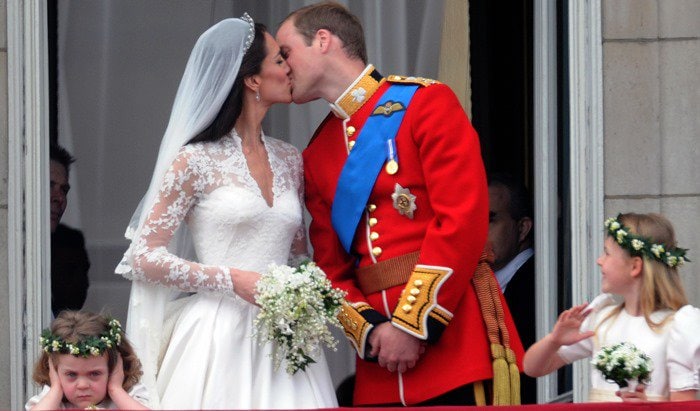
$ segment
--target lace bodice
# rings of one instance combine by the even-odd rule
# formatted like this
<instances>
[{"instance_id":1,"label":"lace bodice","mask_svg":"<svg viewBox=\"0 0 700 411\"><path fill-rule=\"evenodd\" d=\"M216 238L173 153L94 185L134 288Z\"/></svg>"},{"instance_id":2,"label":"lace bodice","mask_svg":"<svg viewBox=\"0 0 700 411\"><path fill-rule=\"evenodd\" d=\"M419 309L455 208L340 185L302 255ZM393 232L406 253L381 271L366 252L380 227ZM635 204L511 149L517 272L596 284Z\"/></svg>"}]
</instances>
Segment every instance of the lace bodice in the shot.
<instances>
[{"instance_id":1,"label":"lace bodice","mask_svg":"<svg viewBox=\"0 0 700 411\"><path fill-rule=\"evenodd\" d=\"M233 132L219 141L192 144L182 147L165 176L156 201L150 211L141 231L130 247L120 265L131 265L125 276L190 292L209 291L232 295L234 287L231 279L230 268L263 272L269 263L286 264L289 258L307 253L302 216L302 170L301 157L297 149L287 143L264 136L263 140L273 175L273 201L270 207L265 200L257 183L250 174L239 136ZM171 253L168 248L175 231L186 221L198 262Z\"/></svg>"}]
</instances>

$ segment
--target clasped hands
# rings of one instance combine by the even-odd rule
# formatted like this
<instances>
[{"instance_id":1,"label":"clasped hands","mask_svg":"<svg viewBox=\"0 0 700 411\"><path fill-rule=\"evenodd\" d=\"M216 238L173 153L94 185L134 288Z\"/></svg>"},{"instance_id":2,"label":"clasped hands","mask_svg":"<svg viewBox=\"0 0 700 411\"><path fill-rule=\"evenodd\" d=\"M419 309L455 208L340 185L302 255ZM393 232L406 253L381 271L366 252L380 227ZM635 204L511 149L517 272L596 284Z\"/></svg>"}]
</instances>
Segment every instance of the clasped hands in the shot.
<instances>
[{"instance_id":1,"label":"clasped hands","mask_svg":"<svg viewBox=\"0 0 700 411\"><path fill-rule=\"evenodd\" d=\"M397 371L402 373L415 366L421 354L424 353L426 346L425 342L407 333L396 328L389 322L384 322L374 327L369 336L369 343L371 346L370 356L378 358L378 364L391 372Z\"/></svg>"}]
</instances>

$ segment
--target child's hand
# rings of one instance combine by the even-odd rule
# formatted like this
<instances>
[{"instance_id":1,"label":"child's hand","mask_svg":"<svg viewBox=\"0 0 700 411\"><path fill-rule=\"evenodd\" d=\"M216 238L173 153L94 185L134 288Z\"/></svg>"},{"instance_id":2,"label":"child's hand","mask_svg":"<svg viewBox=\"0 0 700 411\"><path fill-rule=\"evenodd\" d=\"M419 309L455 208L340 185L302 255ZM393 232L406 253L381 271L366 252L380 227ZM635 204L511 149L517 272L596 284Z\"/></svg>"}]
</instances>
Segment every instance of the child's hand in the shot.
<instances>
[{"instance_id":1,"label":"child's hand","mask_svg":"<svg viewBox=\"0 0 700 411\"><path fill-rule=\"evenodd\" d=\"M40 400L30 408L32 411L47 410L54 410L59 409L64 395L63 390L57 369L54 365L49 355L48 362L48 367L50 384L50 388L47 394Z\"/></svg>"},{"instance_id":2,"label":"child's hand","mask_svg":"<svg viewBox=\"0 0 700 411\"><path fill-rule=\"evenodd\" d=\"M638 384L634 391L624 391L626 392L618 391L615 393L618 397L622 398L623 402L647 402L648 400L645 391L646 385L642 384Z\"/></svg>"},{"instance_id":3,"label":"child's hand","mask_svg":"<svg viewBox=\"0 0 700 411\"><path fill-rule=\"evenodd\" d=\"M570 345L594 335L594 331L589 331L581 333L579 330L586 317L590 314L591 310L586 310L587 304L584 303L573 307L561 313L554 327L550 337L553 342L559 346L566 345Z\"/></svg>"},{"instance_id":4,"label":"child's hand","mask_svg":"<svg viewBox=\"0 0 700 411\"><path fill-rule=\"evenodd\" d=\"M110 374L108 382L108 392L112 392L115 390L123 390L123 385L125 376L123 366L123 361L120 353L117 353L117 362L114 367L114 368Z\"/></svg>"},{"instance_id":5,"label":"child's hand","mask_svg":"<svg viewBox=\"0 0 700 411\"><path fill-rule=\"evenodd\" d=\"M113 370L110 374L107 387L109 398L113 401L116 406L116 409L129 410L144 410L149 408L136 399L131 397L123 388L124 378L125 380L123 361L121 354L118 354L117 361Z\"/></svg>"},{"instance_id":6,"label":"child's hand","mask_svg":"<svg viewBox=\"0 0 700 411\"><path fill-rule=\"evenodd\" d=\"M48 360L50 385L52 390L56 390L60 391L62 397L63 393L62 386L60 380L57 369L54 365L50 356L49 356Z\"/></svg>"}]
</instances>

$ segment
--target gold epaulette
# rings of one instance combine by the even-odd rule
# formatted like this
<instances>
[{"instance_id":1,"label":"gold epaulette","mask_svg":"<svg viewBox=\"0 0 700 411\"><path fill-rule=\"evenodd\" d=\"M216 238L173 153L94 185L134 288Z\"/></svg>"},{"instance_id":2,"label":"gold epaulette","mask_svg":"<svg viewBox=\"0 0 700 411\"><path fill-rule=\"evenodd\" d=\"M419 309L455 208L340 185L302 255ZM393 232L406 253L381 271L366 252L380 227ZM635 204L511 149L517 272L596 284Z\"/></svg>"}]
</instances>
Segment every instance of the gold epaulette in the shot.
<instances>
[{"instance_id":1,"label":"gold epaulette","mask_svg":"<svg viewBox=\"0 0 700 411\"><path fill-rule=\"evenodd\" d=\"M440 84L442 83L436 80L420 77L406 76L394 75L390 75L387 77L387 81L393 83L418 84L425 87L436 84Z\"/></svg>"}]
</instances>

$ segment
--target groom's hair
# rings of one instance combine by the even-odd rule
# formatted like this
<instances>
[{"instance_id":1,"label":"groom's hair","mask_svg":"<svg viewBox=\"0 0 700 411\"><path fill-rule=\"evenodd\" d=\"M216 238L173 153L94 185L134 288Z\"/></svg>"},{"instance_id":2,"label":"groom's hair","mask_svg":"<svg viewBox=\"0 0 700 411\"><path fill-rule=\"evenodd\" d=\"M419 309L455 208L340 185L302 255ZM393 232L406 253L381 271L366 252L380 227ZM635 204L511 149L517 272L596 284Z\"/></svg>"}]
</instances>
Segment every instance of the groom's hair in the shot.
<instances>
[{"instance_id":1,"label":"groom's hair","mask_svg":"<svg viewBox=\"0 0 700 411\"><path fill-rule=\"evenodd\" d=\"M368 59L362 25L358 18L354 15L344 6L338 3L328 1L303 7L291 13L284 19L282 23L291 19L297 31L305 38L307 46L311 44L318 30L325 29L338 37L343 43L343 49L349 57L359 59L366 65Z\"/></svg>"}]
</instances>

